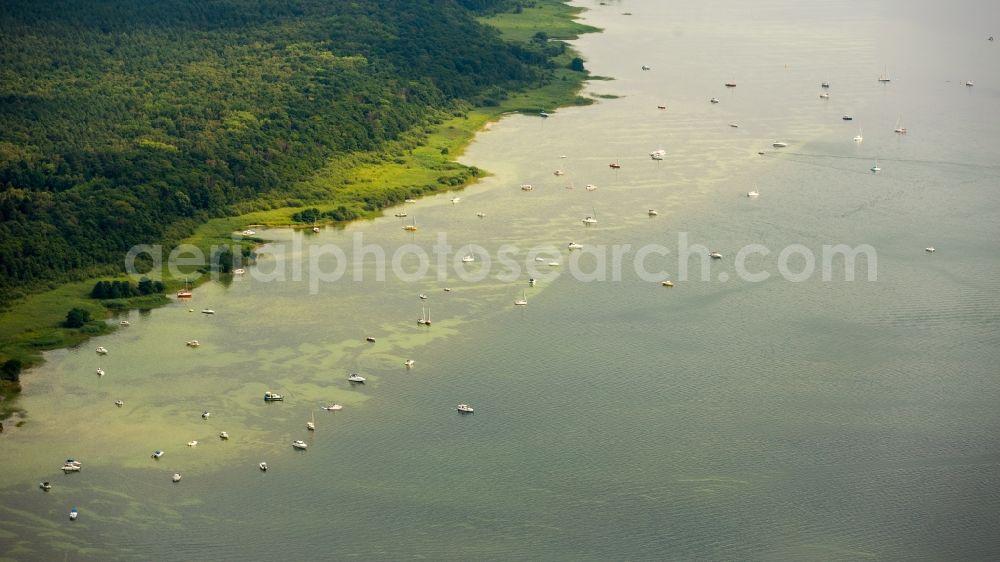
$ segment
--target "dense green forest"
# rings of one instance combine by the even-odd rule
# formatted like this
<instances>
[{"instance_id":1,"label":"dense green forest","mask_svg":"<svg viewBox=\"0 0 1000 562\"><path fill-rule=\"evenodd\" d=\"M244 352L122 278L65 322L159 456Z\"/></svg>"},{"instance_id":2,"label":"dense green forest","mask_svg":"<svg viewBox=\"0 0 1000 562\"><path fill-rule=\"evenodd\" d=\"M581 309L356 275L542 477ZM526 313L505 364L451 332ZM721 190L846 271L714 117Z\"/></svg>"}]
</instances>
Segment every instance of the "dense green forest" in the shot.
<instances>
[{"instance_id":1,"label":"dense green forest","mask_svg":"<svg viewBox=\"0 0 1000 562\"><path fill-rule=\"evenodd\" d=\"M291 187L338 154L374 150L419 128L456 104L492 105L507 92L547 81L562 43L539 41L511 44L473 18L478 15L522 9L519 1L505 0L0 0L0 305L46 283L119 271L124 252L134 244L178 241L207 219L257 208L302 205L323 193L290 193Z\"/></svg>"}]
</instances>

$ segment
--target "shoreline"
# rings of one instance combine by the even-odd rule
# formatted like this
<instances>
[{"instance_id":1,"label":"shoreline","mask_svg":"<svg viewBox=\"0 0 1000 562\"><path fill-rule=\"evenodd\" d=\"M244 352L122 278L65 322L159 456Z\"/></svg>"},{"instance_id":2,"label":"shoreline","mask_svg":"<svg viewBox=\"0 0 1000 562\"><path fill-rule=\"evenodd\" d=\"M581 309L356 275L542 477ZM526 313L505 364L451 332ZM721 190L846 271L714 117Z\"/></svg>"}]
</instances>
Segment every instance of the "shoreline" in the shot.
<instances>
[{"instance_id":1,"label":"shoreline","mask_svg":"<svg viewBox=\"0 0 1000 562\"><path fill-rule=\"evenodd\" d=\"M449 119L440 119L446 110L441 110L433 126L424 126L422 131L411 131L379 152L338 155L298 184L329 190L334 186L347 188L347 197L338 198L331 190L330 197L279 208L211 219L199 225L192 234L177 244L192 244L207 252L214 245L236 245L233 235L249 227L307 229L314 226L343 228L352 222L375 219L402 203L402 199L365 212L348 220L308 224L291 219L295 212L313 208L326 212L350 202L356 203L374 188L398 194L413 189L417 181L427 182L415 198L467 189L490 172L457 162L476 135L510 114L534 115L557 108L590 105L597 101L578 95L588 80L601 78L568 69L568 61L580 53L568 45L565 52L552 59L566 64L556 69L550 81L530 90L507 92L508 97L492 107L473 108L463 102L453 106ZM13 357L23 362L22 376L45 362L43 352L79 346L94 336L110 334L120 328L108 321L129 310L157 308L174 301L169 297L187 282L167 275L150 275L165 282L167 289L155 303L126 300L111 308L106 302L88 296L94 283L101 280L133 280L124 274L54 284L49 290L28 294L0 315L0 362ZM530 11L479 18L481 22L497 29L509 41L522 41L542 31L556 41L572 40L582 34L602 31L577 21L577 16L586 9L561 0L540 0L536 8L546 12L545 25L534 25ZM66 312L73 307L88 309L95 321L106 325L93 333L61 326ZM0 392L0 423L16 417L22 426L28 418L16 403L21 391L5 391ZM249 236L237 243L247 252L267 241ZM194 289L214 276L194 270L187 275L198 275L190 285ZM420 137L417 146L405 147L415 141L409 135ZM442 176L442 168L453 176Z\"/></svg>"}]
</instances>

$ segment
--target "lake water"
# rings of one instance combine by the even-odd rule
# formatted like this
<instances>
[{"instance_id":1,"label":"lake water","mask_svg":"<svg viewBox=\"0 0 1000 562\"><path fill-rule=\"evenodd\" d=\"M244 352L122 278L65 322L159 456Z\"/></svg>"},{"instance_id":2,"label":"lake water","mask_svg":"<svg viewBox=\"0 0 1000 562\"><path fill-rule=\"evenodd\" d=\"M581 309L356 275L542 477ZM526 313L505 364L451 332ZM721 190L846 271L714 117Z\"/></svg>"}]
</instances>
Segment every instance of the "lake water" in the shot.
<instances>
[{"instance_id":1,"label":"lake water","mask_svg":"<svg viewBox=\"0 0 1000 562\"><path fill-rule=\"evenodd\" d=\"M515 115L491 126L461 158L495 174L469 189L404 206L409 218L385 218L317 234L274 230L255 269L231 282L202 285L191 301L128 316L131 326L79 348L50 352L45 366L24 376L28 425L0 438L0 560L235 559L786 560L997 559L1000 555L1000 413L1000 219L1000 44L986 41L1000 12L989 2L688 2L638 0L585 5L583 20L606 30L576 41L592 72L615 80L592 82L588 92L621 96L589 107L560 110L548 119ZM420 265L409 243L430 252L441 233L461 256L465 244L479 244L494 261L503 245L522 271L508 280L497 262L481 282L462 277L433 257L422 280L377 279L374 253L358 269L365 281L316 282L311 291L309 257L331 272L336 259L316 253L335 244L349 255L358 235L411 272ZM849 283L841 258L828 281L821 274L822 246L869 244L877 257L857 260ZM681 240L723 253L703 275L700 257L690 257L685 281L679 256ZM737 254L757 243L742 269L771 276L761 283L742 280ZM82 473L63 476L57 468L68 455L83 461ZM794 283L787 274L808 273L807 252L816 257L815 272ZM660 276L637 273L635 255L656 248L639 264ZM286 394L284 403L263 403L266 389ZM422 306L431 308L432 327L417 326ZM547 246L552 255L537 263L528 251ZM345 377L356 370L369 380L351 388ZM471 416L454 411L460 401L477 409ZM285 281L262 281L267 272L285 273ZM345 405L338 413L319 409L332 401ZM308 451L292 450L293 439L307 440ZM666 159L654 162L647 154L661 147ZM877 280L868 281L867 261L874 261ZM37 490L39 480L52 480L51 492ZM585 245L571 259L568 241ZM307 263L296 281L295 257Z\"/></svg>"}]
</instances>

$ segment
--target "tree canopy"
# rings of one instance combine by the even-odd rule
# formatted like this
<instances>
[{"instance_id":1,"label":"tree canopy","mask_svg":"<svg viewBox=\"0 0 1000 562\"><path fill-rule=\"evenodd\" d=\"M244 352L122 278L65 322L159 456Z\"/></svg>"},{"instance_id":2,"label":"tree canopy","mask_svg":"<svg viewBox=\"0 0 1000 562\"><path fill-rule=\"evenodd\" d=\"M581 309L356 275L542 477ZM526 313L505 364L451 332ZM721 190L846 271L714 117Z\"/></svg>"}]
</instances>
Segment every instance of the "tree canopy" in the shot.
<instances>
[{"instance_id":1,"label":"tree canopy","mask_svg":"<svg viewBox=\"0 0 1000 562\"><path fill-rule=\"evenodd\" d=\"M156 0L5 0L0 15L0 304L17 288L48 281L120 271L123 254L131 245L179 240L206 218L235 213L236 204L280 199L283 191L337 154L374 150L425 123L428 114L458 101L483 105L498 90L520 89L546 79L551 68L549 49L543 45L504 43L494 30L476 22L474 15L519 6L509 0ZM349 209L327 215L351 218Z\"/></svg>"}]
</instances>

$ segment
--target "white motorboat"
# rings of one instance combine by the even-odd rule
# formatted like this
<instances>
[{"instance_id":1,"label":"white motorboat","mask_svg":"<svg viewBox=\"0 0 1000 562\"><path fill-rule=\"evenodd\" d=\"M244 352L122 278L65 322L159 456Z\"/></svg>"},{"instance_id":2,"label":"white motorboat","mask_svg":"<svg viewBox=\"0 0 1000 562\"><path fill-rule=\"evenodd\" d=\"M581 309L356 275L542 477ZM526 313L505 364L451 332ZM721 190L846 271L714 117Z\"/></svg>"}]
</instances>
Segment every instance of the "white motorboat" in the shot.
<instances>
[{"instance_id":1,"label":"white motorboat","mask_svg":"<svg viewBox=\"0 0 1000 562\"><path fill-rule=\"evenodd\" d=\"M192 447L193 447L197 446L199 442L196 440L192 440L187 443L187 446Z\"/></svg>"},{"instance_id":2,"label":"white motorboat","mask_svg":"<svg viewBox=\"0 0 1000 562\"><path fill-rule=\"evenodd\" d=\"M648 71L651 70L651 66L646 65L642 65L641 69L644 71Z\"/></svg>"},{"instance_id":3,"label":"white motorboat","mask_svg":"<svg viewBox=\"0 0 1000 562\"><path fill-rule=\"evenodd\" d=\"M181 476L179 473L174 473L172 476L172 482L176 483L180 481L182 477Z\"/></svg>"},{"instance_id":4,"label":"white motorboat","mask_svg":"<svg viewBox=\"0 0 1000 562\"><path fill-rule=\"evenodd\" d=\"M120 321L119 325L123 327L126 327L130 325L130 322L127 320L124 320Z\"/></svg>"},{"instance_id":5,"label":"white motorboat","mask_svg":"<svg viewBox=\"0 0 1000 562\"><path fill-rule=\"evenodd\" d=\"M47 491L51 490L52 487L49 481L44 481L39 484L40 489Z\"/></svg>"},{"instance_id":6,"label":"white motorboat","mask_svg":"<svg viewBox=\"0 0 1000 562\"><path fill-rule=\"evenodd\" d=\"M729 127L734 128L739 128L739 124L735 122L731 122L730 124L729 122Z\"/></svg>"},{"instance_id":7,"label":"white motorboat","mask_svg":"<svg viewBox=\"0 0 1000 562\"><path fill-rule=\"evenodd\" d=\"M70 520L76 520L78 516L78 511L76 507L72 507L70 511L69 516Z\"/></svg>"},{"instance_id":8,"label":"white motorboat","mask_svg":"<svg viewBox=\"0 0 1000 562\"><path fill-rule=\"evenodd\" d=\"M339 404L330 404L332 405L322 406L322 410L323 409L327 411L338 411L343 409L343 406Z\"/></svg>"},{"instance_id":9,"label":"white motorboat","mask_svg":"<svg viewBox=\"0 0 1000 562\"><path fill-rule=\"evenodd\" d=\"M224 431L223 431L219 433L219 438L222 440L227 440L229 439L229 435L228 432Z\"/></svg>"},{"instance_id":10,"label":"white motorboat","mask_svg":"<svg viewBox=\"0 0 1000 562\"><path fill-rule=\"evenodd\" d=\"M725 87L733 88L737 86L736 85L735 81L729 81L724 84Z\"/></svg>"},{"instance_id":11,"label":"white motorboat","mask_svg":"<svg viewBox=\"0 0 1000 562\"><path fill-rule=\"evenodd\" d=\"M266 462L260 462L258 465L259 469L264 472L266 472L268 470L268 466Z\"/></svg>"},{"instance_id":12,"label":"white motorboat","mask_svg":"<svg viewBox=\"0 0 1000 562\"><path fill-rule=\"evenodd\" d=\"M530 184L522 184L519 188L523 191L529 191L533 190L533 186Z\"/></svg>"},{"instance_id":13,"label":"white motorboat","mask_svg":"<svg viewBox=\"0 0 1000 562\"><path fill-rule=\"evenodd\" d=\"M718 98L714 97L713 96L710 100L711 103L716 104L720 103L720 101Z\"/></svg>"},{"instance_id":14,"label":"white motorboat","mask_svg":"<svg viewBox=\"0 0 1000 562\"><path fill-rule=\"evenodd\" d=\"M649 153L650 158L654 160L663 160L666 155L666 151L663 149L658 149Z\"/></svg>"},{"instance_id":15,"label":"white motorboat","mask_svg":"<svg viewBox=\"0 0 1000 562\"><path fill-rule=\"evenodd\" d=\"M208 315L214 315L215 313L215 311L211 309L206 309L208 308L200 310L202 313Z\"/></svg>"},{"instance_id":16,"label":"white motorboat","mask_svg":"<svg viewBox=\"0 0 1000 562\"><path fill-rule=\"evenodd\" d=\"M366 378L357 373L351 373L347 378L348 381L354 383L364 383L366 380Z\"/></svg>"},{"instance_id":17,"label":"white motorboat","mask_svg":"<svg viewBox=\"0 0 1000 562\"><path fill-rule=\"evenodd\" d=\"M459 197L455 197L451 198L451 203L455 204L459 202L460 202L461 198Z\"/></svg>"},{"instance_id":18,"label":"white motorboat","mask_svg":"<svg viewBox=\"0 0 1000 562\"><path fill-rule=\"evenodd\" d=\"M233 270L233 274L236 275L241 275L245 274L245 269L241 268L238 268Z\"/></svg>"},{"instance_id":19,"label":"white motorboat","mask_svg":"<svg viewBox=\"0 0 1000 562\"><path fill-rule=\"evenodd\" d=\"M283 395L269 391L264 393L264 401L283 401Z\"/></svg>"},{"instance_id":20,"label":"white motorboat","mask_svg":"<svg viewBox=\"0 0 1000 562\"><path fill-rule=\"evenodd\" d=\"M974 82L970 80L965 82L965 86L970 87L974 86Z\"/></svg>"},{"instance_id":21,"label":"white motorboat","mask_svg":"<svg viewBox=\"0 0 1000 562\"><path fill-rule=\"evenodd\" d=\"M201 415L202 419L206 419L207 420L211 415L212 414L208 411L203 411Z\"/></svg>"},{"instance_id":22,"label":"white motorboat","mask_svg":"<svg viewBox=\"0 0 1000 562\"><path fill-rule=\"evenodd\" d=\"M244 236L252 236L256 234L255 230L250 229L246 229L240 233Z\"/></svg>"},{"instance_id":23,"label":"white motorboat","mask_svg":"<svg viewBox=\"0 0 1000 562\"><path fill-rule=\"evenodd\" d=\"M467 404L459 404L456 408L458 412L463 413L473 413L474 409L470 406Z\"/></svg>"},{"instance_id":24,"label":"white motorboat","mask_svg":"<svg viewBox=\"0 0 1000 562\"><path fill-rule=\"evenodd\" d=\"M648 216L653 217L658 216L658 211L657 211L654 209L648 209L647 214Z\"/></svg>"},{"instance_id":25,"label":"white motorboat","mask_svg":"<svg viewBox=\"0 0 1000 562\"><path fill-rule=\"evenodd\" d=\"M151 455L152 458L157 459L161 458L164 455L164 451L160 450L155 450Z\"/></svg>"},{"instance_id":26,"label":"white motorboat","mask_svg":"<svg viewBox=\"0 0 1000 562\"><path fill-rule=\"evenodd\" d=\"M96 353L100 355L104 355L108 354L108 350L104 347L100 346L95 349Z\"/></svg>"},{"instance_id":27,"label":"white motorboat","mask_svg":"<svg viewBox=\"0 0 1000 562\"><path fill-rule=\"evenodd\" d=\"M597 189L597 187L595 185L591 184L587 184L585 187L587 191L596 191Z\"/></svg>"},{"instance_id":28,"label":"white motorboat","mask_svg":"<svg viewBox=\"0 0 1000 562\"><path fill-rule=\"evenodd\" d=\"M932 246L931 247L927 247L925 248L925 252L930 253L932 253L936 251L936 248Z\"/></svg>"},{"instance_id":29,"label":"white motorboat","mask_svg":"<svg viewBox=\"0 0 1000 562\"><path fill-rule=\"evenodd\" d=\"M408 198L403 201L406 203L415 203L417 202L416 199Z\"/></svg>"},{"instance_id":30,"label":"white motorboat","mask_svg":"<svg viewBox=\"0 0 1000 562\"><path fill-rule=\"evenodd\" d=\"M476 215L479 218L485 218L487 213L479 211L481 212L477 212Z\"/></svg>"},{"instance_id":31,"label":"white motorboat","mask_svg":"<svg viewBox=\"0 0 1000 562\"><path fill-rule=\"evenodd\" d=\"M428 297L428 295L422 293L418 295L418 298L422 300L426 300Z\"/></svg>"},{"instance_id":32,"label":"white motorboat","mask_svg":"<svg viewBox=\"0 0 1000 562\"><path fill-rule=\"evenodd\" d=\"M78 461L74 459L70 458L66 460L64 464L67 465L73 466L82 467L82 464Z\"/></svg>"},{"instance_id":33,"label":"white motorboat","mask_svg":"<svg viewBox=\"0 0 1000 562\"><path fill-rule=\"evenodd\" d=\"M565 175L565 172L563 170L559 169L558 169L553 172L555 176L560 176Z\"/></svg>"},{"instance_id":34,"label":"white motorboat","mask_svg":"<svg viewBox=\"0 0 1000 562\"><path fill-rule=\"evenodd\" d=\"M300 440L296 440L292 442L292 446L297 449L303 450L307 449L308 446L304 441Z\"/></svg>"},{"instance_id":35,"label":"white motorboat","mask_svg":"<svg viewBox=\"0 0 1000 562\"><path fill-rule=\"evenodd\" d=\"M469 254L462 257L461 260L464 263L471 263L475 261L475 259L473 255Z\"/></svg>"},{"instance_id":36,"label":"white motorboat","mask_svg":"<svg viewBox=\"0 0 1000 562\"><path fill-rule=\"evenodd\" d=\"M578 249L582 249L584 245L574 242L570 242L568 245L568 249L571 250Z\"/></svg>"},{"instance_id":37,"label":"white motorboat","mask_svg":"<svg viewBox=\"0 0 1000 562\"><path fill-rule=\"evenodd\" d=\"M718 252L711 252L709 255L710 258L715 259L722 259L722 254Z\"/></svg>"},{"instance_id":38,"label":"white motorboat","mask_svg":"<svg viewBox=\"0 0 1000 562\"><path fill-rule=\"evenodd\" d=\"M77 472L81 471L82 467L78 464L65 464L60 468L64 473Z\"/></svg>"},{"instance_id":39,"label":"white motorboat","mask_svg":"<svg viewBox=\"0 0 1000 562\"><path fill-rule=\"evenodd\" d=\"M783 142L779 141L780 142L775 142L771 145L775 148L783 148L788 146L787 142Z\"/></svg>"},{"instance_id":40,"label":"white motorboat","mask_svg":"<svg viewBox=\"0 0 1000 562\"><path fill-rule=\"evenodd\" d=\"M316 226L312 227L312 232L315 233L319 233L320 231L320 227Z\"/></svg>"},{"instance_id":41,"label":"white motorboat","mask_svg":"<svg viewBox=\"0 0 1000 562\"><path fill-rule=\"evenodd\" d=\"M368 336L365 338L366 342L372 343L375 343L376 339L372 336Z\"/></svg>"},{"instance_id":42,"label":"white motorboat","mask_svg":"<svg viewBox=\"0 0 1000 562\"><path fill-rule=\"evenodd\" d=\"M113 403L118 407L123 407L124 403L123 401L119 399L120 400L117 400Z\"/></svg>"},{"instance_id":43,"label":"white motorboat","mask_svg":"<svg viewBox=\"0 0 1000 562\"><path fill-rule=\"evenodd\" d=\"M186 342L186 345L190 347L198 347L202 344L197 340L191 340Z\"/></svg>"},{"instance_id":44,"label":"white motorboat","mask_svg":"<svg viewBox=\"0 0 1000 562\"><path fill-rule=\"evenodd\" d=\"M97 368L96 370L96 374L97 374L100 376L104 376L105 374L105 370L101 368Z\"/></svg>"},{"instance_id":45,"label":"white motorboat","mask_svg":"<svg viewBox=\"0 0 1000 562\"><path fill-rule=\"evenodd\" d=\"M829 99L829 94L825 92L824 92L819 95L819 97L822 99Z\"/></svg>"},{"instance_id":46,"label":"white motorboat","mask_svg":"<svg viewBox=\"0 0 1000 562\"><path fill-rule=\"evenodd\" d=\"M665 280L661 282L661 285L665 287L673 287L674 285L672 281L668 280Z\"/></svg>"},{"instance_id":47,"label":"white motorboat","mask_svg":"<svg viewBox=\"0 0 1000 562\"><path fill-rule=\"evenodd\" d=\"M609 164L609 167L616 170L621 168L621 165L619 161L616 161Z\"/></svg>"},{"instance_id":48,"label":"white motorboat","mask_svg":"<svg viewBox=\"0 0 1000 562\"><path fill-rule=\"evenodd\" d=\"M407 359L404 363L404 366L407 368L411 368L414 366L415 362L415 361L411 359Z\"/></svg>"},{"instance_id":49,"label":"white motorboat","mask_svg":"<svg viewBox=\"0 0 1000 562\"><path fill-rule=\"evenodd\" d=\"M406 212L398 212L393 215L398 218L403 218L408 216Z\"/></svg>"}]
</instances>

